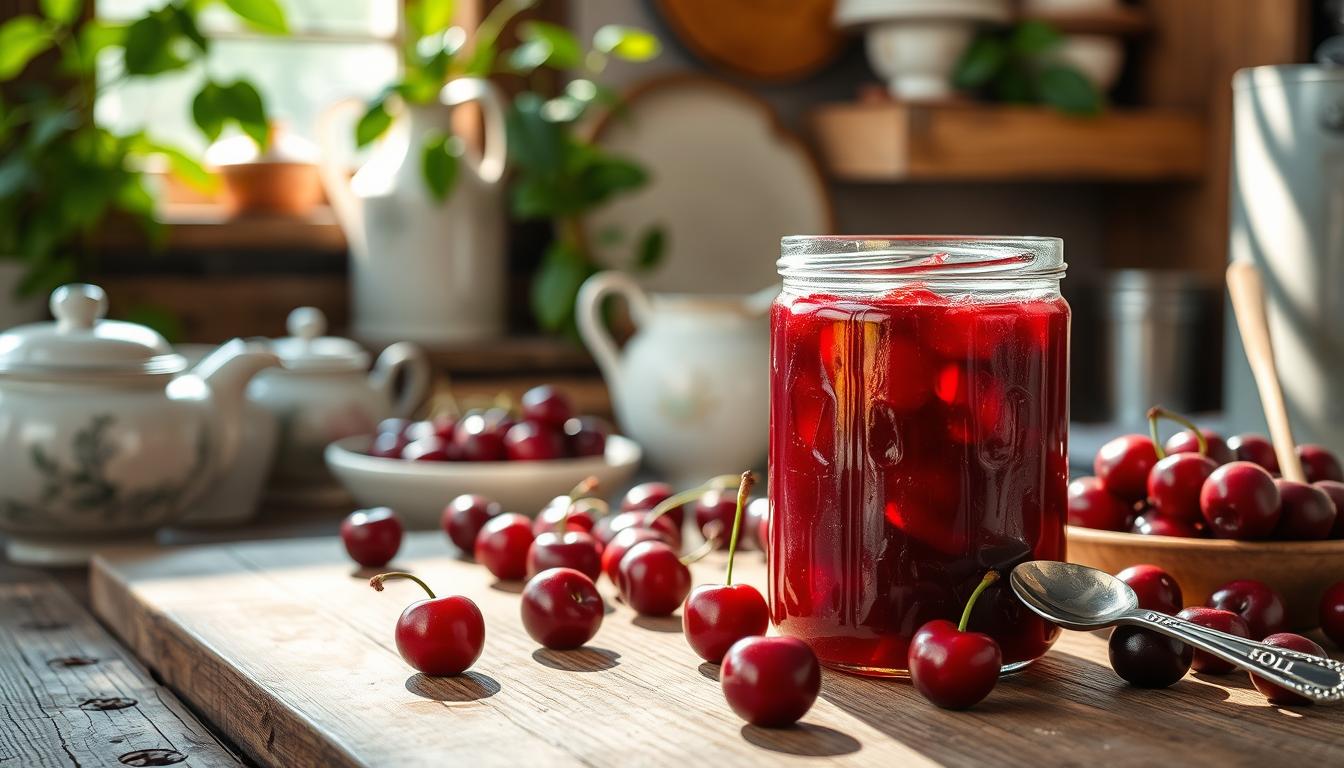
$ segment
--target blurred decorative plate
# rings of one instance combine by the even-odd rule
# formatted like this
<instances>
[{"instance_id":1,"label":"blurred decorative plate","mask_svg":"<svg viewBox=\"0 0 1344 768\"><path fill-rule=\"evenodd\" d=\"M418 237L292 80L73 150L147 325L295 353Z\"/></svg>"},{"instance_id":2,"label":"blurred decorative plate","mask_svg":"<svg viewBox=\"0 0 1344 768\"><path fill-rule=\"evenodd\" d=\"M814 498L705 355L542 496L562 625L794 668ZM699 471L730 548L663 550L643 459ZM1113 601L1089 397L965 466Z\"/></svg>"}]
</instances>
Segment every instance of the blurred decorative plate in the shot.
<instances>
[{"instance_id":1,"label":"blurred decorative plate","mask_svg":"<svg viewBox=\"0 0 1344 768\"><path fill-rule=\"evenodd\" d=\"M835 0L793 0L781 3L776 0L655 0L654 5L663 20L681 43L699 58L716 67L744 77L773 82L790 82L804 78L824 68L842 47L844 40L831 21Z\"/></svg>"}]
</instances>

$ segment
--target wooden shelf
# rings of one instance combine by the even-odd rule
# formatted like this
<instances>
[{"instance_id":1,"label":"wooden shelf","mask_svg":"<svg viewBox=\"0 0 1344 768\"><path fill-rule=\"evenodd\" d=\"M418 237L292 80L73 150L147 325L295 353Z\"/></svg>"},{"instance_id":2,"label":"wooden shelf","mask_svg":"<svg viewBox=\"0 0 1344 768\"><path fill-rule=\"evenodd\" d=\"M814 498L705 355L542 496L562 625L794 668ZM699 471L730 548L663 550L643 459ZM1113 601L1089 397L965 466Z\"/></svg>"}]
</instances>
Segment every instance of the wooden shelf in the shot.
<instances>
[{"instance_id":1,"label":"wooden shelf","mask_svg":"<svg viewBox=\"0 0 1344 768\"><path fill-rule=\"evenodd\" d=\"M223 206L212 203L186 203L172 202L163 206L158 218L167 226L166 250L189 251L270 252L299 250L313 252L327 252L344 256L346 243L343 233L330 208L323 204L306 217L264 214L230 215ZM106 248L141 250L148 248L143 232L131 222L119 222L103 234L101 242Z\"/></svg>"},{"instance_id":2,"label":"wooden shelf","mask_svg":"<svg viewBox=\"0 0 1344 768\"><path fill-rule=\"evenodd\" d=\"M1204 168L1204 127L1198 118L1182 111L1112 110L1094 118L1071 117L1046 108L1012 107L967 103L912 104L890 101L824 105L809 116L823 165L838 180L875 182L977 180L1012 181L1080 181L1123 182L1189 180L1200 178Z\"/></svg>"},{"instance_id":3,"label":"wooden shelf","mask_svg":"<svg viewBox=\"0 0 1344 768\"><path fill-rule=\"evenodd\" d=\"M1115 7L1084 12L1053 12L1024 14L1023 19L1037 20L1045 22L1066 34L1101 35L1129 37L1139 36L1148 33L1151 29L1151 21L1143 9L1133 6L1113 6Z\"/></svg>"}]
</instances>

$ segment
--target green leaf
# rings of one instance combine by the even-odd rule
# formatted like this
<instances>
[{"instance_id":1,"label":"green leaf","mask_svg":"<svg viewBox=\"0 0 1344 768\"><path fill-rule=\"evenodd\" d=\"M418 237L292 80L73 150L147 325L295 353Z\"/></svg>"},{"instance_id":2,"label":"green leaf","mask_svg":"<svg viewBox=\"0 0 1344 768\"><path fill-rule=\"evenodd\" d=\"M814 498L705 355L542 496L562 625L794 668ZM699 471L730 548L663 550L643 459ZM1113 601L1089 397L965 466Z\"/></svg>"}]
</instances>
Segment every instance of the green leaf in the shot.
<instances>
[{"instance_id":1,"label":"green leaf","mask_svg":"<svg viewBox=\"0 0 1344 768\"><path fill-rule=\"evenodd\" d=\"M7 156L0 163L0 200L11 197L27 188L34 179L33 169L27 158L21 153L16 152Z\"/></svg>"},{"instance_id":2,"label":"green leaf","mask_svg":"<svg viewBox=\"0 0 1344 768\"><path fill-rule=\"evenodd\" d=\"M1050 50L1059 44L1063 39L1061 34L1052 26L1044 22L1036 20L1030 20L1018 24L1012 32L1009 42L1009 46L1014 54L1026 57L1037 56Z\"/></svg>"},{"instance_id":3,"label":"green leaf","mask_svg":"<svg viewBox=\"0 0 1344 768\"><path fill-rule=\"evenodd\" d=\"M656 36L639 28L620 25L607 25L600 28L594 33L593 42L594 48L603 53L630 61L640 62L649 60L657 56L661 50L661 44Z\"/></svg>"},{"instance_id":4,"label":"green leaf","mask_svg":"<svg viewBox=\"0 0 1344 768\"><path fill-rule=\"evenodd\" d=\"M77 41L66 58L65 64L67 71L79 73L93 72L96 66L98 54L109 47L121 45L125 41L127 29L125 25L111 23L99 20L91 20L84 23L80 28Z\"/></svg>"},{"instance_id":5,"label":"green leaf","mask_svg":"<svg viewBox=\"0 0 1344 768\"><path fill-rule=\"evenodd\" d=\"M82 7L82 0L41 0L40 6L43 13L47 18L61 25L67 25L76 19Z\"/></svg>"},{"instance_id":6,"label":"green leaf","mask_svg":"<svg viewBox=\"0 0 1344 768\"><path fill-rule=\"evenodd\" d=\"M259 30L273 34L287 34L289 30L284 12L276 0L224 0L225 4L237 15Z\"/></svg>"},{"instance_id":7,"label":"green leaf","mask_svg":"<svg viewBox=\"0 0 1344 768\"><path fill-rule=\"evenodd\" d=\"M220 137L226 121L225 109L223 103L223 88L211 81L206 81L192 101L192 116L195 123L208 140L212 142Z\"/></svg>"},{"instance_id":8,"label":"green leaf","mask_svg":"<svg viewBox=\"0 0 1344 768\"><path fill-rule=\"evenodd\" d=\"M544 255L542 264L533 279L530 298L533 312L540 326L547 331L554 332L562 330L572 323L575 299L582 283L595 271L578 250L557 240L550 246Z\"/></svg>"},{"instance_id":9,"label":"green leaf","mask_svg":"<svg viewBox=\"0 0 1344 768\"><path fill-rule=\"evenodd\" d=\"M517 97L506 115L506 131L511 161L526 171L548 175L558 173L564 161L565 127L547 120L541 114L545 101L533 92L524 92Z\"/></svg>"},{"instance_id":10,"label":"green leaf","mask_svg":"<svg viewBox=\"0 0 1344 768\"><path fill-rule=\"evenodd\" d=\"M80 125L81 119L80 115L72 111L57 108L49 111L43 111L33 120L27 139L27 145L30 150L42 150L58 138L67 134L76 129Z\"/></svg>"},{"instance_id":11,"label":"green leaf","mask_svg":"<svg viewBox=\"0 0 1344 768\"><path fill-rule=\"evenodd\" d=\"M649 270L655 268L660 262L665 251L666 239L666 233L661 227L653 226L646 230L638 245L634 265L637 270Z\"/></svg>"},{"instance_id":12,"label":"green leaf","mask_svg":"<svg viewBox=\"0 0 1344 768\"><path fill-rule=\"evenodd\" d=\"M242 130L247 135L264 151L267 147L269 139L269 129L263 101L254 86L244 80L239 80L221 89L220 105L226 118L234 120Z\"/></svg>"},{"instance_id":13,"label":"green leaf","mask_svg":"<svg viewBox=\"0 0 1344 768\"><path fill-rule=\"evenodd\" d=\"M533 68L544 65L557 69L568 69L578 66L582 60L583 52L578 41L568 29L557 25L538 21L528 21L521 26L520 37L525 43L514 52L532 45L538 51L544 51L544 55L540 56L540 60Z\"/></svg>"},{"instance_id":14,"label":"green leaf","mask_svg":"<svg viewBox=\"0 0 1344 768\"><path fill-rule=\"evenodd\" d=\"M389 129L392 123L392 115L387 111L385 99L381 98L371 104L356 124L355 133L355 139L357 147L363 147L376 139Z\"/></svg>"},{"instance_id":15,"label":"green leaf","mask_svg":"<svg viewBox=\"0 0 1344 768\"><path fill-rule=\"evenodd\" d=\"M646 183L648 178L647 172L640 166L634 162L611 156L603 155L588 165L580 175L580 179L588 193L593 205L603 202L618 193L638 188Z\"/></svg>"},{"instance_id":16,"label":"green leaf","mask_svg":"<svg viewBox=\"0 0 1344 768\"><path fill-rule=\"evenodd\" d=\"M959 89L976 89L984 86L993 80L1002 69L1007 58L1008 50L1004 42L996 36L986 35L975 39L958 62L954 74L954 84Z\"/></svg>"},{"instance_id":17,"label":"green leaf","mask_svg":"<svg viewBox=\"0 0 1344 768\"><path fill-rule=\"evenodd\" d=\"M127 28L124 43L124 61L126 72L131 75L150 75L178 69L186 65L187 61L174 50L171 44L177 33L177 24L162 12L157 11L134 22Z\"/></svg>"},{"instance_id":18,"label":"green leaf","mask_svg":"<svg viewBox=\"0 0 1344 768\"><path fill-rule=\"evenodd\" d=\"M1023 104L1032 103L1035 99L1035 92L1031 74L1021 65L1011 62L999 75L994 84L996 97L1003 102L1013 104Z\"/></svg>"},{"instance_id":19,"label":"green leaf","mask_svg":"<svg viewBox=\"0 0 1344 768\"><path fill-rule=\"evenodd\" d=\"M209 193L218 189L220 180L198 161L178 148L168 145L150 142L148 146L149 151L162 155L168 160L171 171L177 176L194 188L203 192Z\"/></svg>"},{"instance_id":20,"label":"green leaf","mask_svg":"<svg viewBox=\"0 0 1344 768\"><path fill-rule=\"evenodd\" d=\"M436 132L427 137L421 152L421 164L422 172L432 197L441 204L449 197L457 180L459 164L459 157L462 151L461 142L455 137Z\"/></svg>"},{"instance_id":21,"label":"green leaf","mask_svg":"<svg viewBox=\"0 0 1344 768\"><path fill-rule=\"evenodd\" d=\"M482 76L490 74L494 68L497 50L498 38L504 27L519 13L532 7L537 0L501 0L480 23L474 36L474 50L464 69L464 74L471 76Z\"/></svg>"},{"instance_id":22,"label":"green leaf","mask_svg":"<svg viewBox=\"0 0 1344 768\"><path fill-rule=\"evenodd\" d=\"M455 0L417 0L408 4L405 11L407 23L415 37L421 37L442 32L452 25L455 12Z\"/></svg>"},{"instance_id":23,"label":"green leaf","mask_svg":"<svg viewBox=\"0 0 1344 768\"><path fill-rule=\"evenodd\" d=\"M54 42L51 33L36 16L22 15L13 18L0 27L0 82L10 80L21 72L30 60L48 48Z\"/></svg>"},{"instance_id":24,"label":"green leaf","mask_svg":"<svg viewBox=\"0 0 1344 768\"><path fill-rule=\"evenodd\" d=\"M1041 70L1037 79L1037 89L1042 101L1068 114L1081 115L1095 115L1100 113L1102 103L1100 94L1090 80L1074 67L1056 63Z\"/></svg>"}]
</instances>

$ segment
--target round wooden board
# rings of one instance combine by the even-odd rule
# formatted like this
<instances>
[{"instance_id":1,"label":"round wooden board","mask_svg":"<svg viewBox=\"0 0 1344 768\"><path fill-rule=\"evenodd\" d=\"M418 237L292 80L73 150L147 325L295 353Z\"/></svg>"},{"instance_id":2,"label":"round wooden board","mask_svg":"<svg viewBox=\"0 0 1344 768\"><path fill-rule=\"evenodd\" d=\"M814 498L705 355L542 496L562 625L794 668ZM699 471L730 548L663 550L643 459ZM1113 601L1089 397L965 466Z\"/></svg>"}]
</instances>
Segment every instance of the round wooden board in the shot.
<instances>
[{"instance_id":1,"label":"round wooden board","mask_svg":"<svg viewBox=\"0 0 1344 768\"><path fill-rule=\"evenodd\" d=\"M844 38L832 23L834 0L655 0L652 4L680 42L699 58L714 66L743 77L772 82L791 82L810 76L828 65L843 45Z\"/></svg>"}]
</instances>

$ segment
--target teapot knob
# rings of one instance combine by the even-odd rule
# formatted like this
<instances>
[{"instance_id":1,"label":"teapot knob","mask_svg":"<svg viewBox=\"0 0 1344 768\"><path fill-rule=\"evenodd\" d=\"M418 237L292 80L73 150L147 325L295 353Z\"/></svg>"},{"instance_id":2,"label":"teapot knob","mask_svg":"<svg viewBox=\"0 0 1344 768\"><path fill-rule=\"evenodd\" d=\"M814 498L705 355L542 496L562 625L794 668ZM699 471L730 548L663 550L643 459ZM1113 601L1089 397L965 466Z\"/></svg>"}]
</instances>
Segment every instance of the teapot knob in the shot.
<instances>
[{"instance_id":1,"label":"teapot knob","mask_svg":"<svg viewBox=\"0 0 1344 768\"><path fill-rule=\"evenodd\" d=\"M308 341L321 337L326 331L326 319L324 314L320 309L313 307L301 307L292 311L287 318L287 329L290 335Z\"/></svg>"},{"instance_id":2,"label":"teapot knob","mask_svg":"<svg viewBox=\"0 0 1344 768\"><path fill-rule=\"evenodd\" d=\"M91 329L97 321L105 317L108 305L106 294L99 286L88 284L67 284L56 289L51 296L49 306L61 329Z\"/></svg>"}]
</instances>

